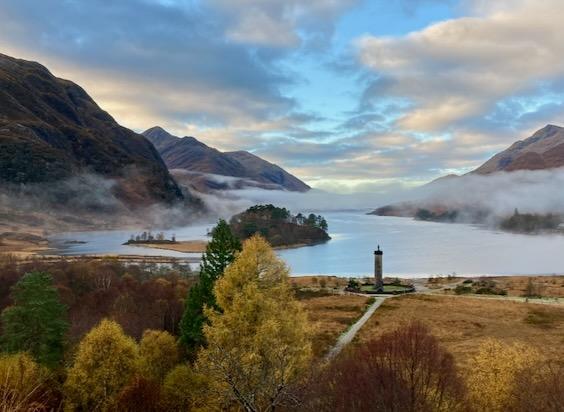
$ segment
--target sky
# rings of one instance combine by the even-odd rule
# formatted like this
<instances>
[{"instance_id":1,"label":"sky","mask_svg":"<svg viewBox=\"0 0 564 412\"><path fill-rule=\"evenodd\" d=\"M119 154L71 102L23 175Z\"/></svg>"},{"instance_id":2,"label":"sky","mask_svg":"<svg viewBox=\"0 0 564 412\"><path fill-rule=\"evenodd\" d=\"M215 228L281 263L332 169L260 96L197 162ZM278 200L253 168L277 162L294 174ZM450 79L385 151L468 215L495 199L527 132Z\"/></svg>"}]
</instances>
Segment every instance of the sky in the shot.
<instances>
[{"instance_id":1,"label":"sky","mask_svg":"<svg viewBox=\"0 0 564 412\"><path fill-rule=\"evenodd\" d=\"M468 172L518 139L524 139L548 123L561 125L564 112L564 24L560 23L564 8L561 0L87 0L1 0L0 5L0 53L41 62L56 75L78 83L121 124L139 132L158 124L177 136L193 136L220 150L248 150L287 169L315 188L343 193L380 191L390 187L413 187L447 174Z\"/></svg>"}]
</instances>

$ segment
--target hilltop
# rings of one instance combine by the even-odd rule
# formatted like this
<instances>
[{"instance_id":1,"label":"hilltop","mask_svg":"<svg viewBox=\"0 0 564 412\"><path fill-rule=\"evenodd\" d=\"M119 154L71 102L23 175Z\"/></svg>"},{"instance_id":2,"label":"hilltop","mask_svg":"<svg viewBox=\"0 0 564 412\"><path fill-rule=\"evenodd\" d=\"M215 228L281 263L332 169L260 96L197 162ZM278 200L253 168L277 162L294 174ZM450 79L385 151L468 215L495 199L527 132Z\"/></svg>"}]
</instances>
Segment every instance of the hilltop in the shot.
<instances>
[{"instance_id":1,"label":"hilltop","mask_svg":"<svg viewBox=\"0 0 564 412\"><path fill-rule=\"evenodd\" d=\"M280 167L246 151L222 152L205 144L190 136L180 138L172 135L162 128L157 126L145 131L143 135L149 139L160 153L167 166L171 170L178 170L189 172L188 181L199 191L219 190L230 188L242 188L248 186L254 186L266 189L273 189L303 192L307 191L311 188L306 184ZM225 180L220 177L235 178Z\"/></svg>"},{"instance_id":2,"label":"hilltop","mask_svg":"<svg viewBox=\"0 0 564 412\"><path fill-rule=\"evenodd\" d=\"M539 170L557 168L564 166L564 128L553 125L547 125L525 140L515 142L507 149L497 154L470 173L484 175L501 171L505 171L509 172L519 170Z\"/></svg>"}]
</instances>

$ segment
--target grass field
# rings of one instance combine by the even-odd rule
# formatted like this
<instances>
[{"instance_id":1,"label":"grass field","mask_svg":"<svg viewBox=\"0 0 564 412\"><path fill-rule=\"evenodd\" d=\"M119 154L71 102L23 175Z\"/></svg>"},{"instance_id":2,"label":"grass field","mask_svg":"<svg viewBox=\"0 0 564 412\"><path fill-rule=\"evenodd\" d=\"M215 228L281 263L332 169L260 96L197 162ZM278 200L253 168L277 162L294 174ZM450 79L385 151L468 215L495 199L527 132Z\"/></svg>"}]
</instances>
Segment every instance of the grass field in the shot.
<instances>
[{"instance_id":1,"label":"grass field","mask_svg":"<svg viewBox=\"0 0 564 412\"><path fill-rule=\"evenodd\" d=\"M544 275L542 276L498 276L476 277L431 277L424 285L432 290L447 287L453 288L455 284L460 284L466 279L474 281L472 282L490 281L494 284L495 288L506 291L508 296L524 296L530 279L532 281L533 291L544 297L564 297L564 275L556 275L548 276ZM471 284L465 284L467 287Z\"/></svg>"},{"instance_id":2,"label":"grass field","mask_svg":"<svg viewBox=\"0 0 564 412\"><path fill-rule=\"evenodd\" d=\"M313 346L315 356L319 357L325 354L335 343L341 334L362 315L370 298L353 295L331 295L333 296L310 297L302 297L301 301L304 305L307 311L314 328Z\"/></svg>"},{"instance_id":3,"label":"grass field","mask_svg":"<svg viewBox=\"0 0 564 412\"><path fill-rule=\"evenodd\" d=\"M525 293L529 279L531 279L534 289L538 291L540 295L552 297L564 297L564 276L536 276L528 277L518 276L498 277L492 278L495 280L499 287L507 291L509 296L521 296Z\"/></svg>"},{"instance_id":4,"label":"grass field","mask_svg":"<svg viewBox=\"0 0 564 412\"><path fill-rule=\"evenodd\" d=\"M454 356L458 364L463 370L471 367L469 360L476 353L478 345L488 337L496 338L508 343L520 342L536 347L549 359L564 360L564 307L466 297L433 296L427 295L406 295L387 299L376 312L356 337L354 344L359 344L414 320L418 320L429 326L432 332L439 340Z\"/></svg>"}]
</instances>

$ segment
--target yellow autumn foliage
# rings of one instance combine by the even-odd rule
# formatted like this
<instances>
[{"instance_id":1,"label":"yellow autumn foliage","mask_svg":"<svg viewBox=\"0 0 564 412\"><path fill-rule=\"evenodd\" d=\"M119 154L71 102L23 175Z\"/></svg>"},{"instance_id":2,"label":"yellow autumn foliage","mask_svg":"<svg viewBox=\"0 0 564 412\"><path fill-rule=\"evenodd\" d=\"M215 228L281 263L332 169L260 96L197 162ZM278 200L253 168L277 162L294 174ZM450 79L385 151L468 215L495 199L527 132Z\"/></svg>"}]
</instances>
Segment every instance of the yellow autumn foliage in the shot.
<instances>
[{"instance_id":1,"label":"yellow autumn foliage","mask_svg":"<svg viewBox=\"0 0 564 412\"><path fill-rule=\"evenodd\" d=\"M143 334L142 338L139 344L140 366L140 372L143 377L157 382L161 382L169 371L178 363L179 355L175 338L169 333L165 331L153 330L146 330Z\"/></svg>"},{"instance_id":2,"label":"yellow autumn foliage","mask_svg":"<svg viewBox=\"0 0 564 412\"><path fill-rule=\"evenodd\" d=\"M268 243L261 236L255 236L245 242L242 251L217 282L214 291L221 313L206 307L206 314L211 323L203 328L208 346L200 352L197 362L198 370L209 377L214 398L222 400L225 406L236 401L246 410L267 410L281 404L289 398L291 388L308 365L311 357L310 328L306 315L300 303L295 300L289 281L289 271L285 264L277 257Z\"/></svg>"},{"instance_id":3,"label":"yellow autumn foliage","mask_svg":"<svg viewBox=\"0 0 564 412\"><path fill-rule=\"evenodd\" d=\"M488 339L480 345L478 353L472 360L472 367L468 379L468 385L469 395L473 405L478 411L505 411L510 403L516 377L522 371L539 363L542 359L538 351L521 343L507 344L495 339Z\"/></svg>"},{"instance_id":4,"label":"yellow autumn foliage","mask_svg":"<svg viewBox=\"0 0 564 412\"><path fill-rule=\"evenodd\" d=\"M208 387L208 381L205 376L197 373L189 366L185 364L183 365L178 365L167 374L164 380L161 390L162 405L164 410L172 412L214 410L214 404L213 400L206 399L205 394Z\"/></svg>"},{"instance_id":5,"label":"yellow autumn foliage","mask_svg":"<svg viewBox=\"0 0 564 412\"><path fill-rule=\"evenodd\" d=\"M65 397L65 410L97 410L106 411L112 409L117 396L122 388L126 385L137 371L139 362L138 357L138 348L136 342L131 338L125 335L120 325L113 321L103 319L100 324L92 329L82 340L79 345L73 366L69 369L67 379L64 387Z\"/></svg>"},{"instance_id":6,"label":"yellow autumn foliage","mask_svg":"<svg viewBox=\"0 0 564 412\"><path fill-rule=\"evenodd\" d=\"M48 375L47 369L37 364L29 354L25 353L16 353L18 354L4 355L0 356L0 412L8 411L13 412L34 410L35 408L39 409L45 399L44 385Z\"/></svg>"}]
</instances>

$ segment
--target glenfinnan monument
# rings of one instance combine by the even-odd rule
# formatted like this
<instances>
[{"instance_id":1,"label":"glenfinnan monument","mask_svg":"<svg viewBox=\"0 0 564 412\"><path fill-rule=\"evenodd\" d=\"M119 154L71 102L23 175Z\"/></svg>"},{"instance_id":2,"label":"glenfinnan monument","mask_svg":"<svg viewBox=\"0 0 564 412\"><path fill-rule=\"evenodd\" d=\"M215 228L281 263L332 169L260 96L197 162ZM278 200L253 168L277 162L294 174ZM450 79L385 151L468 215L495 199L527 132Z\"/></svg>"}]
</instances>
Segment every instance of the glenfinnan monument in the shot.
<instances>
[{"instance_id":1,"label":"glenfinnan monument","mask_svg":"<svg viewBox=\"0 0 564 412\"><path fill-rule=\"evenodd\" d=\"M376 251L374 251L375 259L375 267L374 271L375 281L375 292L383 292L383 251L380 250L379 244Z\"/></svg>"}]
</instances>

